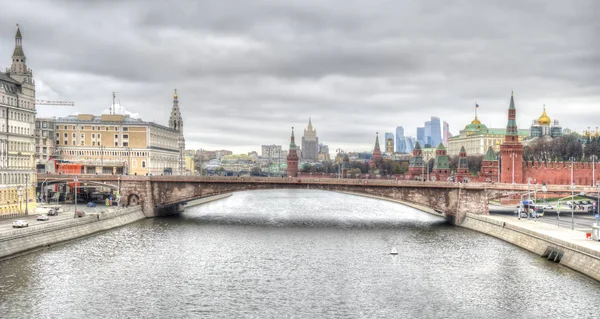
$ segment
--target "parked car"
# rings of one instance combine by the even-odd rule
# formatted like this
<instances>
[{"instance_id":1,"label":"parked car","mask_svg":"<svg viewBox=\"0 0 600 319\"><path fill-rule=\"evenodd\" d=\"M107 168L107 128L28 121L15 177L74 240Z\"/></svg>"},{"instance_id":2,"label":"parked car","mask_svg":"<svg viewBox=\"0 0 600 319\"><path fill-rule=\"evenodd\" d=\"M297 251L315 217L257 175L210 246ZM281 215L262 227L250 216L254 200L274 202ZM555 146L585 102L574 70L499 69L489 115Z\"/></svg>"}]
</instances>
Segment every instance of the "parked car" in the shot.
<instances>
[{"instance_id":1,"label":"parked car","mask_svg":"<svg viewBox=\"0 0 600 319\"><path fill-rule=\"evenodd\" d=\"M29 226L27 221L23 220L17 220L13 222L12 227L15 228L20 228L27 227Z\"/></svg>"},{"instance_id":2,"label":"parked car","mask_svg":"<svg viewBox=\"0 0 600 319\"><path fill-rule=\"evenodd\" d=\"M47 215L50 216L54 216L58 215L58 210L52 209L48 209Z\"/></svg>"},{"instance_id":3,"label":"parked car","mask_svg":"<svg viewBox=\"0 0 600 319\"><path fill-rule=\"evenodd\" d=\"M49 220L49 216L46 214L40 214L42 215L38 215L36 220L39 221L45 221Z\"/></svg>"},{"instance_id":4,"label":"parked car","mask_svg":"<svg viewBox=\"0 0 600 319\"><path fill-rule=\"evenodd\" d=\"M546 205L548 206L544 206L543 209L548 210L554 210L555 208L555 207L551 205Z\"/></svg>"},{"instance_id":5,"label":"parked car","mask_svg":"<svg viewBox=\"0 0 600 319\"><path fill-rule=\"evenodd\" d=\"M76 217L81 217L85 216L85 212L83 211L78 210L76 214L78 216Z\"/></svg>"},{"instance_id":6,"label":"parked car","mask_svg":"<svg viewBox=\"0 0 600 319\"><path fill-rule=\"evenodd\" d=\"M92 202L88 202L87 205L87 207L96 207L96 203Z\"/></svg>"}]
</instances>

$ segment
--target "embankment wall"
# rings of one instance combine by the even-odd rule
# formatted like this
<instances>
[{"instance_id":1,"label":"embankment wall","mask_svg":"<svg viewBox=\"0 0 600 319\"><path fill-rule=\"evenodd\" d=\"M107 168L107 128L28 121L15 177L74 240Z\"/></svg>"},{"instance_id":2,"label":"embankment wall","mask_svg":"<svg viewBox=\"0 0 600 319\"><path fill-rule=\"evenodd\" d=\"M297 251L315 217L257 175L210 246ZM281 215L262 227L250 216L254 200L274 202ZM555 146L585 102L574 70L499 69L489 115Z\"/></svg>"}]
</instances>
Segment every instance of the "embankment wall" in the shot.
<instances>
[{"instance_id":1,"label":"embankment wall","mask_svg":"<svg viewBox=\"0 0 600 319\"><path fill-rule=\"evenodd\" d=\"M115 212L100 214L102 215L88 215L81 218L32 227L13 230L8 232L4 232L0 238L0 259L6 257L13 256L26 251L74 239L92 234L98 232L122 226L145 218L140 205Z\"/></svg>"},{"instance_id":2,"label":"embankment wall","mask_svg":"<svg viewBox=\"0 0 600 319\"><path fill-rule=\"evenodd\" d=\"M554 249L565 252L559 263L600 281L600 252L586 248L576 244L542 234L508 223L503 222L486 216L471 214L467 214L467 216L460 226L493 236L532 252L541 256L549 249Z\"/></svg>"}]
</instances>

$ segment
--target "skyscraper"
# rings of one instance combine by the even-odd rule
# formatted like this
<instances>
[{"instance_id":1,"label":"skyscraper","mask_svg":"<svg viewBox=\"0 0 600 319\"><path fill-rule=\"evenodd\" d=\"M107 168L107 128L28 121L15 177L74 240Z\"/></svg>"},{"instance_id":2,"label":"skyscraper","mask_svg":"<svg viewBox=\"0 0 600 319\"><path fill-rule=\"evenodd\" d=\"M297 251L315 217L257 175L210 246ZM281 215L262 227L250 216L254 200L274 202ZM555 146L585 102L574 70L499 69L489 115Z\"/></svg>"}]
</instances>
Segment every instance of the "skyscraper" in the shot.
<instances>
[{"instance_id":1,"label":"skyscraper","mask_svg":"<svg viewBox=\"0 0 600 319\"><path fill-rule=\"evenodd\" d=\"M416 141L414 137L408 136L407 135L404 139L405 145L405 153L412 153L414 149Z\"/></svg>"},{"instance_id":2,"label":"skyscraper","mask_svg":"<svg viewBox=\"0 0 600 319\"><path fill-rule=\"evenodd\" d=\"M390 132L386 132L385 135L385 152L389 154L394 153L394 134Z\"/></svg>"},{"instance_id":3,"label":"skyscraper","mask_svg":"<svg viewBox=\"0 0 600 319\"><path fill-rule=\"evenodd\" d=\"M449 125L445 120L443 123L443 145L447 147L448 145L448 139L453 136L452 135L449 130Z\"/></svg>"},{"instance_id":4,"label":"skyscraper","mask_svg":"<svg viewBox=\"0 0 600 319\"><path fill-rule=\"evenodd\" d=\"M434 117L432 116L429 122L430 122L430 133L431 143L432 147L437 147L441 142L442 144L442 136L440 118L438 117Z\"/></svg>"},{"instance_id":5,"label":"skyscraper","mask_svg":"<svg viewBox=\"0 0 600 319\"><path fill-rule=\"evenodd\" d=\"M318 139L316 130L314 130L312 124L310 116L309 118L309 123L307 129L304 130L304 135L302 139L302 148L301 157L303 160L316 161L318 160Z\"/></svg>"},{"instance_id":6,"label":"skyscraper","mask_svg":"<svg viewBox=\"0 0 600 319\"><path fill-rule=\"evenodd\" d=\"M404 130L402 126L398 126L396 129L396 152L403 153L407 152L406 150L406 146L404 134Z\"/></svg>"},{"instance_id":7,"label":"skyscraper","mask_svg":"<svg viewBox=\"0 0 600 319\"><path fill-rule=\"evenodd\" d=\"M424 145L426 144L425 133L425 128L423 127L417 127L417 133L416 131L417 137L416 135L416 140L420 145Z\"/></svg>"}]
</instances>

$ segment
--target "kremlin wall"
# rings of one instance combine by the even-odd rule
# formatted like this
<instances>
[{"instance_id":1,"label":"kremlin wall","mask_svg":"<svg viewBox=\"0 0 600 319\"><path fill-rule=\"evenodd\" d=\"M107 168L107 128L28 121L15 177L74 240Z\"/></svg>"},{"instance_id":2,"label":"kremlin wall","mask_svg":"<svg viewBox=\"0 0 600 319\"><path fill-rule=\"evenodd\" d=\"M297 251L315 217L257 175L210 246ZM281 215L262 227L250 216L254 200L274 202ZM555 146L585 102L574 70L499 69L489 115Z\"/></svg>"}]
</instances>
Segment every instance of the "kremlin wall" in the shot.
<instances>
[{"instance_id":1,"label":"kremlin wall","mask_svg":"<svg viewBox=\"0 0 600 319\"><path fill-rule=\"evenodd\" d=\"M454 182L461 182L467 180L474 182L498 182L498 176L501 183L516 183L520 184L530 182L534 184L567 185L571 184L571 175L573 175L573 182L577 185L597 185L600 165L596 162L593 167L592 163L586 162L574 162L571 170L571 162L523 162L523 146L516 123L516 108L512 94L508 112L508 121L504 141L500 146L501 159L499 162L492 147L490 146L482 162L481 170L478 176L471 176L468 172L465 150L462 146L459 155L459 164L457 170L454 174ZM448 168L448 156L445 148L441 143L437 148L433 172L429 172L429 180L442 181L450 181L451 174ZM400 178L408 180L422 180L424 175L423 168L424 164L422 151L418 143L413 151L408 172ZM551 122L545 110L539 120L540 127L549 126Z\"/></svg>"}]
</instances>

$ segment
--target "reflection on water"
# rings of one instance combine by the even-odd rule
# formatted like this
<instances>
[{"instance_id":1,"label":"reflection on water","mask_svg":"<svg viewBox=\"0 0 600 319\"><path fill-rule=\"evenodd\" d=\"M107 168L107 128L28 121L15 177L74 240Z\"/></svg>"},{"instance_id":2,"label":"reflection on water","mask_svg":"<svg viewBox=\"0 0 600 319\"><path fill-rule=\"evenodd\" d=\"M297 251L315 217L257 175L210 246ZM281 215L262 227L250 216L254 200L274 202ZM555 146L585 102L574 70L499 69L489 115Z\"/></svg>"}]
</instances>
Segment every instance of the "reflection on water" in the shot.
<instances>
[{"instance_id":1,"label":"reflection on water","mask_svg":"<svg viewBox=\"0 0 600 319\"><path fill-rule=\"evenodd\" d=\"M394 318L537 317L595 317L600 311L600 285L589 278L496 239L447 224L440 218L389 202L329 192L302 190L270 190L237 193L226 199L190 209L180 216L147 220L20 257L0 262L0 309L3 318L164 317L256 318L309 317ZM399 256L388 254L392 247L397 247Z\"/></svg>"}]
</instances>

